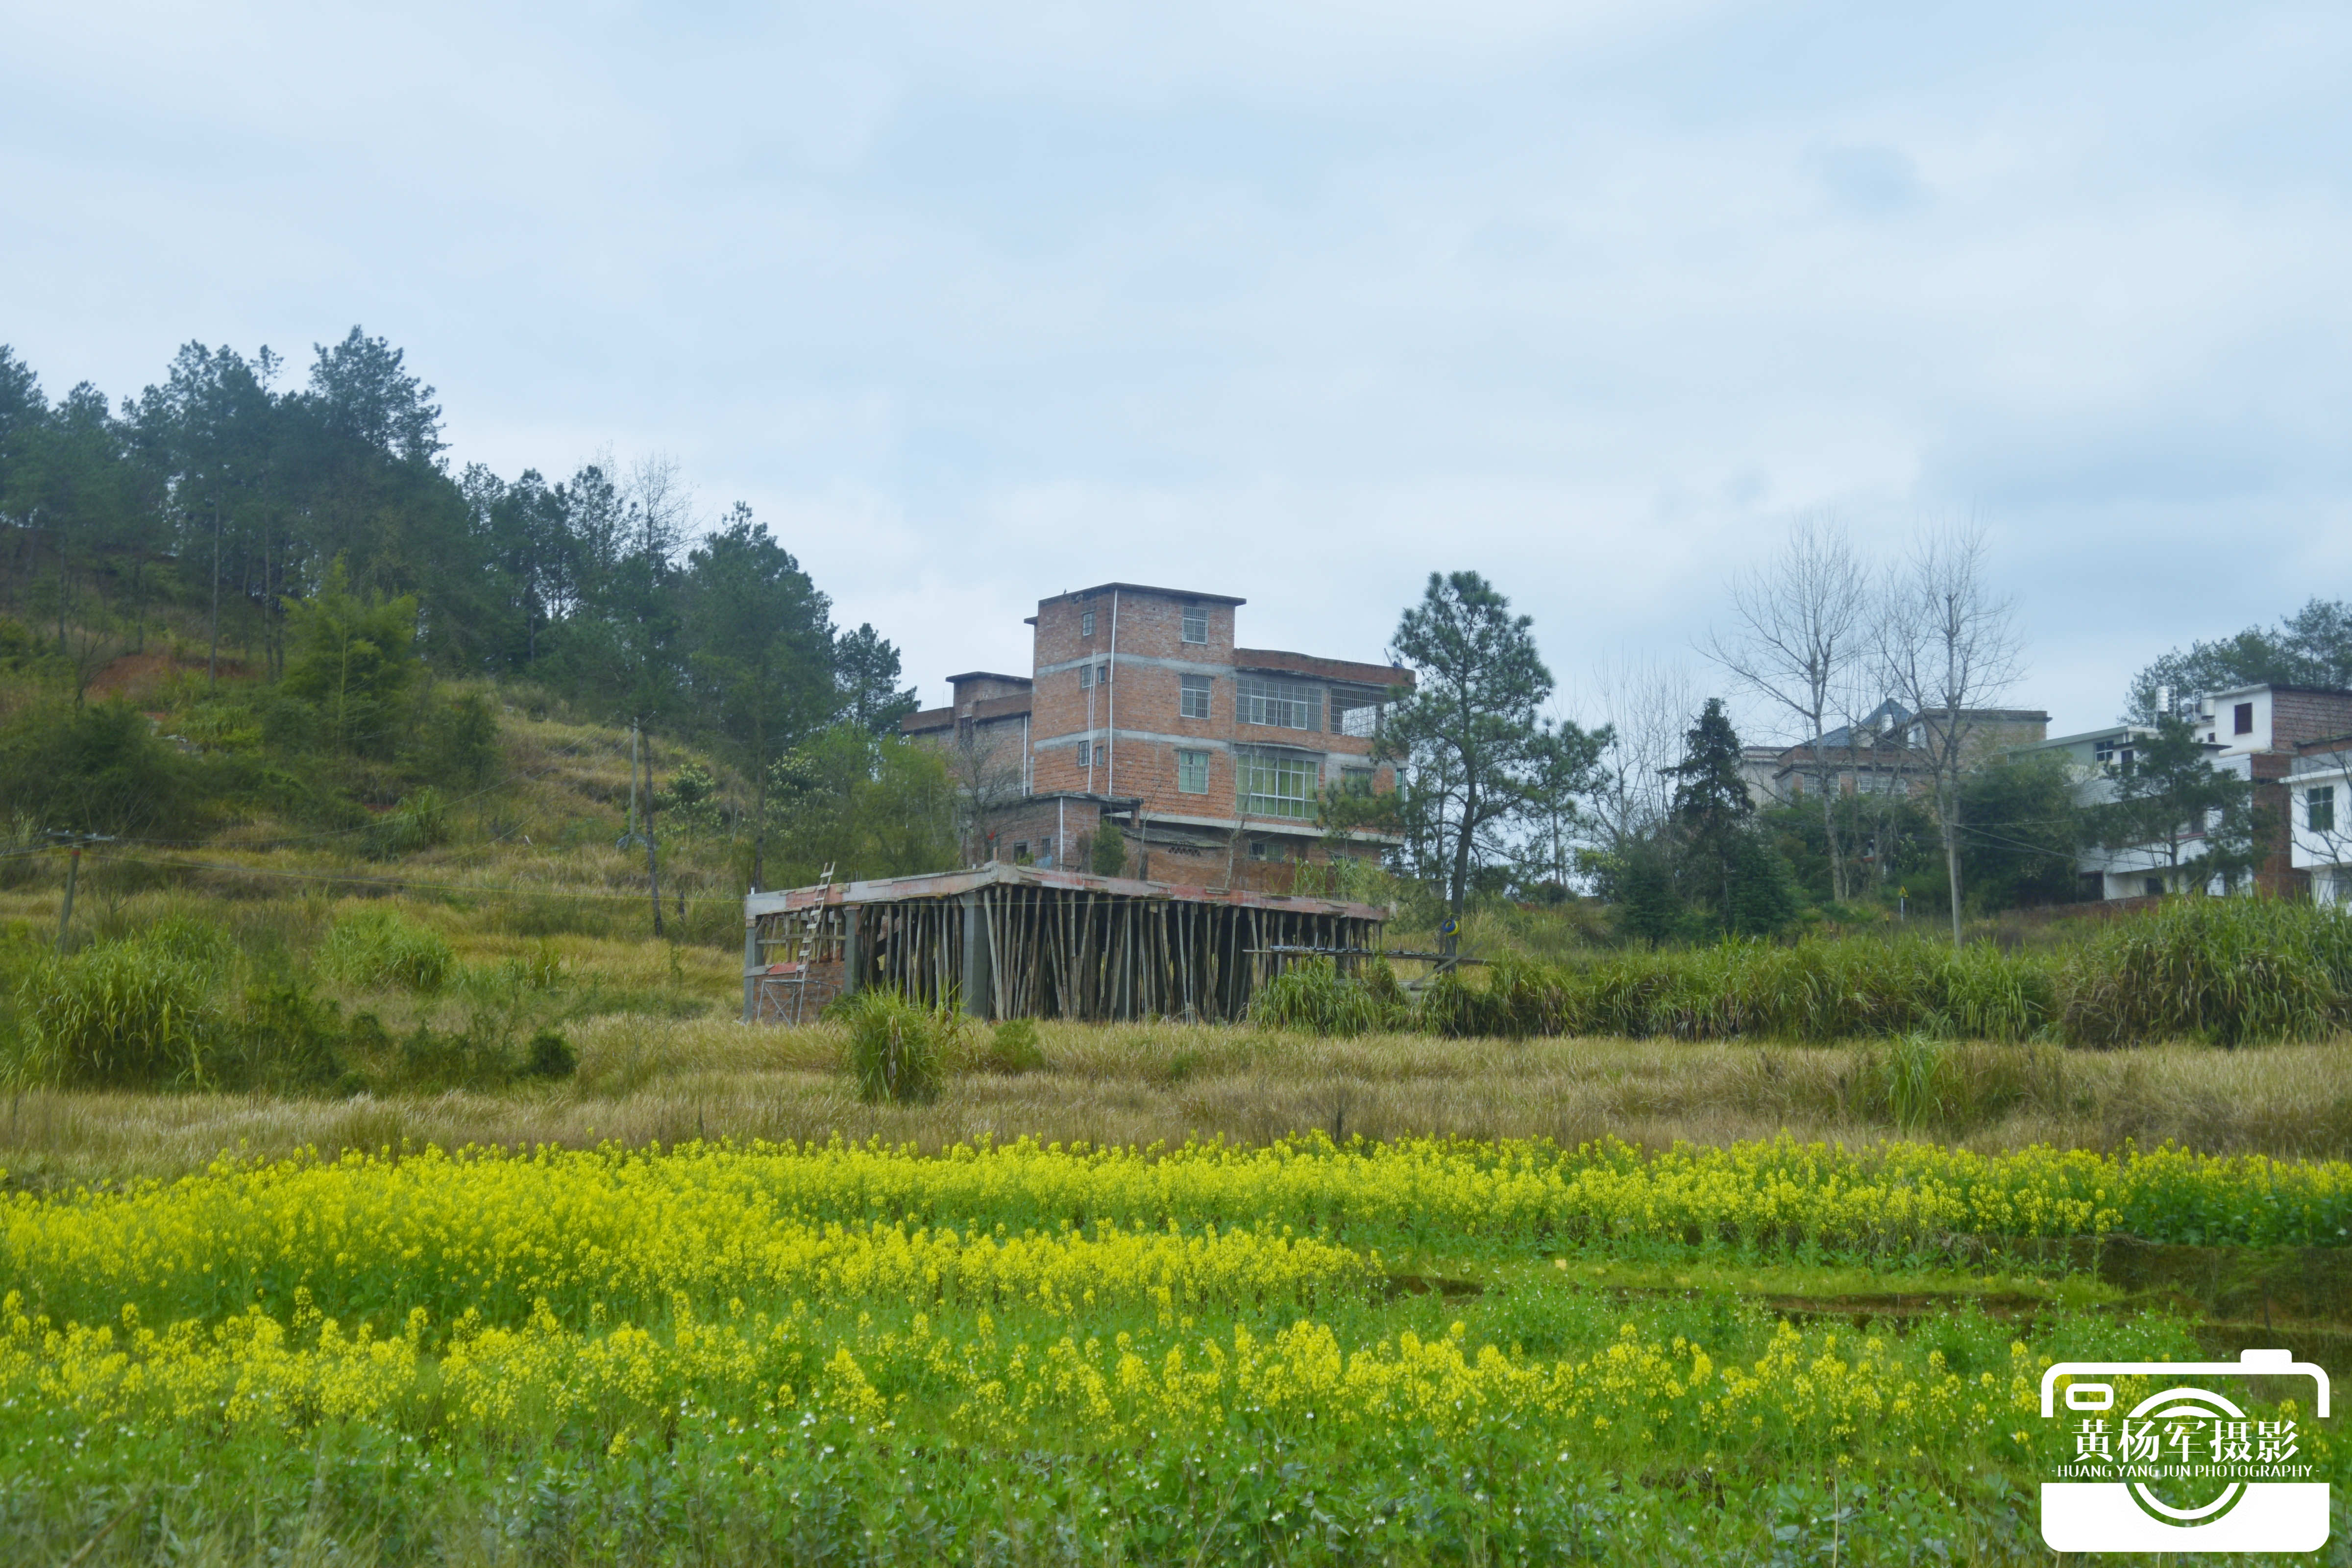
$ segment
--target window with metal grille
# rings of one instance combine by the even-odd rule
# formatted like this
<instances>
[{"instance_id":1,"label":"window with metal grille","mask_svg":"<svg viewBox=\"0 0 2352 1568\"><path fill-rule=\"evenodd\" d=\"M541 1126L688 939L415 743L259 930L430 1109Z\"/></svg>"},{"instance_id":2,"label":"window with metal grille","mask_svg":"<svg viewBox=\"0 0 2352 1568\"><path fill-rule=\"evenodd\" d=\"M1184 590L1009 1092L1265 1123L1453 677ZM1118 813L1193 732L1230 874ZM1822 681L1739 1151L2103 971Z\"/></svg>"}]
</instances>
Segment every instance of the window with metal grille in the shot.
<instances>
[{"instance_id":1,"label":"window with metal grille","mask_svg":"<svg viewBox=\"0 0 2352 1568\"><path fill-rule=\"evenodd\" d=\"M1202 751L1178 751L1177 755L1178 789L1182 793L1199 795L1207 793L1209 786L1209 753Z\"/></svg>"},{"instance_id":2,"label":"window with metal grille","mask_svg":"<svg viewBox=\"0 0 2352 1568\"><path fill-rule=\"evenodd\" d=\"M1076 753L1076 763L1082 769L1091 765L1093 759L1093 748L1090 742L1083 741L1077 743Z\"/></svg>"},{"instance_id":3,"label":"window with metal grille","mask_svg":"<svg viewBox=\"0 0 2352 1568\"><path fill-rule=\"evenodd\" d=\"M1208 616L1205 607L1201 605L1187 605L1182 609L1181 625L1181 640L1188 644L1205 644L1208 640Z\"/></svg>"},{"instance_id":4,"label":"window with metal grille","mask_svg":"<svg viewBox=\"0 0 2352 1568\"><path fill-rule=\"evenodd\" d=\"M2336 826L2335 789L2332 785L2312 786L2306 793L2306 826L2313 832L2332 832Z\"/></svg>"},{"instance_id":5,"label":"window with metal grille","mask_svg":"<svg viewBox=\"0 0 2352 1568\"><path fill-rule=\"evenodd\" d=\"M1381 704L1365 702L1344 707L1336 697L1332 701L1331 731L1352 737L1369 739L1377 736L1381 712Z\"/></svg>"},{"instance_id":6,"label":"window with metal grille","mask_svg":"<svg viewBox=\"0 0 2352 1568\"><path fill-rule=\"evenodd\" d=\"M1092 637L1095 634L1095 626L1096 620L1095 612L1089 609L1082 612L1080 622L1080 635L1084 637Z\"/></svg>"},{"instance_id":7,"label":"window with metal grille","mask_svg":"<svg viewBox=\"0 0 2352 1568\"><path fill-rule=\"evenodd\" d=\"M1374 792L1374 770L1368 767L1342 767L1340 776L1341 787L1345 793L1357 795L1369 795Z\"/></svg>"},{"instance_id":8,"label":"window with metal grille","mask_svg":"<svg viewBox=\"0 0 2352 1568\"><path fill-rule=\"evenodd\" d=\"M1081 689L1090 688L1094 682L1094 668L1090 665L1080 667L1079 673Z\"/></svg>"},{"instance_id":9,"label":"window with metal grille","mask_svg":"<svg viewBox=\"0 0 2352 1568\"><path fill-rule=\"evenodd\" d=\"M1244 814L1307 820L1315 818L1318 765L1312 755L1270 749L1241 748L1235 754L1238 807Z\"/></svg>"},{"instance_id":10,"label":"window with metal grille","mask_svg":"<svg viewBox=\"0 0 2352 1568\"><path fill-rule=\"evenodd\" d=\"M1258 677L1243 677L1236 679L1236 714L1241 722L1264 726L1309 731L1321 729L1321 689L1307 683Z\"/></svg>"},{"instance_id":11,"label":"window with metal grille","mask_svg":"<svg viewBox=\"0 0 2352 1568\"><path fill-rule=\"evenodd\" d=\"M1206 720L1212 716L1211 697L1211 677L1198 675L1185 675L1181 678L1180 715L1186 719Z\"/></svg>"}]
</instances>

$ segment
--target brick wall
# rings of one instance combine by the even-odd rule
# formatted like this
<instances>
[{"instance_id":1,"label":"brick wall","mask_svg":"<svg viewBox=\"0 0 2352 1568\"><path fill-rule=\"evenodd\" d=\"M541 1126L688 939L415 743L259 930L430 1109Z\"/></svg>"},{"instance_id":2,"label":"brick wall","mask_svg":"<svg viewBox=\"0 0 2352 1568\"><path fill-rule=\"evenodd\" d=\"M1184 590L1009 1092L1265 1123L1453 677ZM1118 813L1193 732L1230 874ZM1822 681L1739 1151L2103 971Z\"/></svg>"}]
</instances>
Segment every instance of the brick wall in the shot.
<instances>
[{"instance_id":1,"label":"brick wall","mask_svg":"<svg viewBox=\"0 0 2352 1568\"><path fill-rule=\"evenodd\" d=\"M2274 688L2272 693L2273 710L2272 746L2283 750L2297 742L2352 732L2352 693ZM2220 723L2226 735L2228 716L2223 715Z\"/></svg>"}]
</instances>

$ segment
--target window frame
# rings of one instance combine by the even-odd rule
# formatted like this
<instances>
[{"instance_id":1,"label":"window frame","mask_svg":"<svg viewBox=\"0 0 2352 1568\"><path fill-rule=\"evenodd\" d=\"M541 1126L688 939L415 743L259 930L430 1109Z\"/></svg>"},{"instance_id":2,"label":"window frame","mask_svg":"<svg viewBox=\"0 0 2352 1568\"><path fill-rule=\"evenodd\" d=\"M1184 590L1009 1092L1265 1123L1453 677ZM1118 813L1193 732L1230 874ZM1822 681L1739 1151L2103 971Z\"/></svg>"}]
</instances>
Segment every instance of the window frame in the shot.
<instances>
[{"instance_id":1,"label":"window frame","mask_svg":"<svg viewBox=\"0 0 2352 1568\"><path fill-rule=\"evenodd\" d=\"M2233 705L2232 735L2246 735L2254 732L2254 702L2248 701Z\"/></svg>"},{"instance_id":2,"label":"window frame","mask_svg":"<svg viewBox=\"0 0 2352 1568\"><path fill-rule=\"evenodd\" d=\"M1279 747L1237 747L1234 750L1236 810L1240 815L1290 821L1313 822L1318 820L1321 760L1316 753ZM1297 794L1284 793L1285 785L1296 785Z\"/></svg>"},{"instance_id":3,"label":"window frame","mask_svg":"<svg viewBox=\"0 0 2352 1568\"><path fill-rule=\"evenodd\" d=\"M1253 675L1235 677L1235 721L1258 727L1313 732L1321 731L1325 689L1318 683Z\"/></svg>"},{"instance_id":4,"label":"window frame","mask_svg":"<svg viewBox=\"0 0 2352 1568\"><path fill-rule=\"evenodd\" d=\"M1180 678L1180 718L1187 720L1208 721L1213 718L1213 678L1206 675L1182 674ZM1198 698L1198 711L1194 711L1194 700Z\"/></svg>"},{"instance_id":5,"label":"window frame","mask_svg":"<svg viewBox=\"0 0 2352 1568\"><path fill-rule=\"evenodd\" d=\"M1081 611L1079 635L1085 638L1092 638L1096 634L1096 613L1091 607Z\"/></svg>"},{"instance_id":6,"label":"window frame","mask_svg":"<svg viewBox=\"0 0 2352 1568\"><path fill-rule=\"evenodd\" d=\"M1177 789L1180 794L1206 795L1210 790L1211 764L1210 753L1206 750L1179 749L1175 753L1177 763ZM1187 784L1188 774L1198 782Z\"/></svg>"},{"instance_id":7,"label":"window frame","mask_svg":"<svg viewBox=\"0 0 2352 1568\"><path fill-rule=\"evenodd\" d=\"M1181 607L1180 628L1181 642L1186 645L1206 646L1209 641L1207 607L1203 605L1188 605ZM1199 636L1193 635L1196 625L1199 630Z\"/></svg>"},{"instance_id":8,"label":"window frame","mask_svg":"<svg viewBox=\"0 0 2352 1568\"><path fill-rule=\"evenodd\" d=\"M2336 790L2333 784L2309 786L2305 793L2305 829L2313 833L2333 833L2336 829Z\"/></svg>"}]
</instances>

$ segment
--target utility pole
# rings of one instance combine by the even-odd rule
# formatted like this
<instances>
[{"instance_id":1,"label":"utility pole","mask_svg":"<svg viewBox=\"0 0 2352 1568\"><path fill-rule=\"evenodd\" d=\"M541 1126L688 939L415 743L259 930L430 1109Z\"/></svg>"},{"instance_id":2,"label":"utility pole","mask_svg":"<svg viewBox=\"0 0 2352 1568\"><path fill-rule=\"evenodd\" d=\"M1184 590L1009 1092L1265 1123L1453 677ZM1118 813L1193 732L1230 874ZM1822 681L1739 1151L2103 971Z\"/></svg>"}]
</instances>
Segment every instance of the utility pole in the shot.
<instances>
[{"instance_id":1,"label":"utility pole","mask_svg":"<svg viewBox=\"0 0 2352 1568\"><path fill-rule=\"evenodd\" d=\"M69 847L68 870L62 901L57 948L60 957L67 952L69 927L78 885L78 876L84 846L90 843L111 842L110 837L53 831L51 837L68 841Z\"/></svg>"},{"instance_id":2,"label":"utility pole","mask_svg":"<svg viewBox=\"0 0 2352 1568\"><path fill-rule=\"evenodd\" d=\"M648 743L646 755L645 780L646 788L644 840L647 859L654 934L657 939L665 935L659 890L656 842L654 828L654 794L651 784L652 760Z\"/></svg>"}]
</instances>

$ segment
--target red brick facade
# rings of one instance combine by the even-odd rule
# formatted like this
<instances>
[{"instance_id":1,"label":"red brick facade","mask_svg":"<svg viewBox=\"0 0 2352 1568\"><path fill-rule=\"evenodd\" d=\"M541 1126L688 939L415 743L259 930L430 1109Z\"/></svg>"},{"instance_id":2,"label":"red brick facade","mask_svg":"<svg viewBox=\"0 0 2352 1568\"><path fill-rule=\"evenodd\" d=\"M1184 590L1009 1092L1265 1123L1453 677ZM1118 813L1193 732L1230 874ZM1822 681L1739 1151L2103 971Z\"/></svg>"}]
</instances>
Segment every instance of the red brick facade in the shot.
<instances>
[{"instance_id":1,"label":"red brick facade","mask_svg":"<svg viewBox=\"0 0 2352 1568\"><path fill-rule=\"evenodd\" d=\"M1288 890L1286 863L1322 856L1313 802L1323 787L1356 784L1380 792L1393 787L1392 769L1373 760L1372 730L1381 705L1412 682L1403 668L1236 646L1236 598L1114 583L1042 601L1033 619L1033 670L1027 678L976 673L953 678L953 703L908 719L906 732L960 751L966 772L976 771L982 751L1020 768L1023 802L994 814L994 858L1027 857L1075 867L1107 815L1129 839L1129 868L1162 880ZM1376 854L1382 841L1366 836L1362 850Z\"/></svg>"}]
</instances>

